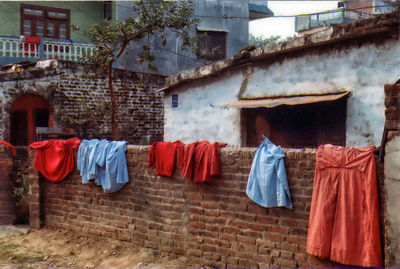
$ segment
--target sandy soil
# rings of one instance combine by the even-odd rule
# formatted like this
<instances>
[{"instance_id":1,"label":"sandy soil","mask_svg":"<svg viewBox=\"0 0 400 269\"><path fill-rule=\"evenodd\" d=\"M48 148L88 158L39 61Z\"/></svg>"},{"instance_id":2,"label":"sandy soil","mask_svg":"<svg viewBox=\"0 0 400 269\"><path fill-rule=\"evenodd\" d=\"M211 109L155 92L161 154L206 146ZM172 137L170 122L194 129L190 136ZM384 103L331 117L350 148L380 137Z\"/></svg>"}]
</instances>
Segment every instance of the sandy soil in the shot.
<instances>
[{"instance_id":1,"label":"sandy soil","mask_svg":"<svg viewBox=\"0 0 400 269\"><path fill-rule=\"evenodd\" d=\"M180 257L176 259L170 259L166 256L161 256L155 255L151 249L139 248L127 242L122 242L105 238L81 236L62 230L45 229L30 231L23 229L19 232L0 233L0 268L185 268L192 267L186 257Z\"/></svg>"}]
</instances>

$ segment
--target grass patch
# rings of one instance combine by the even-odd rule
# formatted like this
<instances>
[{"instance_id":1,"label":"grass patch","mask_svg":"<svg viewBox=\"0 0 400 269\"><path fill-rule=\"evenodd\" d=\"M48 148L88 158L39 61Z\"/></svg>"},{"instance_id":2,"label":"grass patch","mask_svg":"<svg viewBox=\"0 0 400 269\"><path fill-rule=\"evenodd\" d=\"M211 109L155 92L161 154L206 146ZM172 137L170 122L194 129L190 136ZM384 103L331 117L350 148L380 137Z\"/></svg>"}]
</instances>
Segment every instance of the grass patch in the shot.
<instances>
[{"instance_id":1,"label":"grass patch","mask_svg":"<svg viewBox=\"0 0 400 269\"><path fill-rule=\"evenodd\" d=\"M26 268L31 266L28 265L43 261L44 257L36 254L23 252L25 253L19 253L18 250L22 246L15 244L1 244L0 247L0 259L3 261L7 261L13 264L16 264L18 268L19 267Z\"/></svg>"}]
</instances>

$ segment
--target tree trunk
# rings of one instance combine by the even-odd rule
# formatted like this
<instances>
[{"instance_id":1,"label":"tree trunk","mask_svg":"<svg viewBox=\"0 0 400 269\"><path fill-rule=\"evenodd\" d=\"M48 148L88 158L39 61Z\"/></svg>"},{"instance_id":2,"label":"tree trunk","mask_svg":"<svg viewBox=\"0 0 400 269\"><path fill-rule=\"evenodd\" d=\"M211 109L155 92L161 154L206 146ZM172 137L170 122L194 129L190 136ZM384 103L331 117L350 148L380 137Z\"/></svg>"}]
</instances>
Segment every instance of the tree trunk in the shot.
<instances>
[{"instance_id":1,"label":"tree trunk","mask_svg":"<svg viewBox=\"0 0 400 269\"><path fill-rule=\"evenodd\" d=\"M114 140L119 140L119 135L118 120L116 111L117 107L114 93L113 84L112 79L113 81L112 68L112 63L110 63L108 67L108 83L111 101L111 126Z\"/></svg>"}]
</instances>

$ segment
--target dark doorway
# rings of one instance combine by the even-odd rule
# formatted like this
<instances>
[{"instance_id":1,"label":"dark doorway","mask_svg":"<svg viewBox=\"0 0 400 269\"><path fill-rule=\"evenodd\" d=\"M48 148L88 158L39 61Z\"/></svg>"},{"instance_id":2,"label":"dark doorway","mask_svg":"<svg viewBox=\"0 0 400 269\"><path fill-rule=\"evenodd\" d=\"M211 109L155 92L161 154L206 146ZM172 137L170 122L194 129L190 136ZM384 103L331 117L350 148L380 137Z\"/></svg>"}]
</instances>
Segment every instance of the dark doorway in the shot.
<instances>
[{"instance_id":1,"label":"dark doorway","mask_svg":"<svg viewBox=\"0 0 400 269\"><path fill-rule=\"evenodd\" d=\"M346 108L347 98L343 98L334 101L297 105L284 105L272 108L251 108L243 109L243 115L245 124L246 140L246 146L255 147L261 143L263 134L270 138L271 141L278 145L291 148L299 148L308 147L315 148L319 145L329 143L331 144L345 146L346 140Z\"/></svg>"},{"instance_id":2,"label":"dark doorway","mask_svg":"<svg viewBox=\"0 0 400 269\"><path fill-rule=\"evenodd\" d=\"M28 143L28 130L27 115L27 111L21 110L19 111L15 111L11 113L11 144L16 146L27 145Z\"/></svg>"},{"instance_id":3,"label":"dark doorway","mask_svg":"<svg viewBox=\"0 0 400 269\"><path fill-rule=\"evenodd\" d=\"M10 122L11 123L10 130L11 136L10 140L13 145L20 146L25 146L30 144L36 140L36 127L52 127L52 119L50 106L46 100L39 96L31 94L24 94L16 99L12 105L11 109Z\"/></svg>"}]
</instances>

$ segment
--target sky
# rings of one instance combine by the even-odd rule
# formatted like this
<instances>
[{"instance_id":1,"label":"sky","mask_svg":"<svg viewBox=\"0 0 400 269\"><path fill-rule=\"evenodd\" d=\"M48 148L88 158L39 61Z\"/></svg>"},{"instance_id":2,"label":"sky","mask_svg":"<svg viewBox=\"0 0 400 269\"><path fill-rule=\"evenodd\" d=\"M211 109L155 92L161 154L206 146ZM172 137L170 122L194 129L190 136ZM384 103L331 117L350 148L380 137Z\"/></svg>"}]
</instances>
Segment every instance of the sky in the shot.
<instances>
[{"instance_id":1,"label":"sky","mask_svg":"<svg viewBox=\"0 0 400 269\"><path fill-rule=\"evenodd\" d=\"M273 11L275 16L280 15L295 15L299 14L319 12L337 8L338 1L323 0L317 1L280 1L268 0L268 8ZM288 18L272 18L268 18L251 21L249 24L249 32L256 36L262 36L267 37L280 35L283 38L295 35L294 26L295 21L294 17Z\"/></svg>"}]
</instances>

